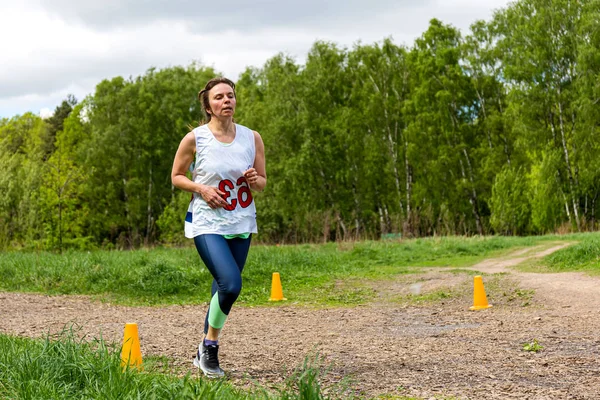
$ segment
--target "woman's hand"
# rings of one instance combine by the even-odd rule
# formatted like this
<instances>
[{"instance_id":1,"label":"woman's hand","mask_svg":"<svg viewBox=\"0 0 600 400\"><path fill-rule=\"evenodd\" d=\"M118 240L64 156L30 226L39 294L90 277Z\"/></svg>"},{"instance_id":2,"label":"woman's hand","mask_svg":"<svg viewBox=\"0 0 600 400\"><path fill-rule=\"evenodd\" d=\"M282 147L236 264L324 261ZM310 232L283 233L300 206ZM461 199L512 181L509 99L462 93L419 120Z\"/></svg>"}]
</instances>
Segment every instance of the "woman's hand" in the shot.
<instances>
[{"instance_id":1,"label":"woman's hand","mask_svg":"<svg viewBox=\"0 0 600 400\"><path fill-rule=\"evenodd\" d=\"M250 168L243 173L243 175L246 179L249 185L254 185L258 182L259 176L259 175L255 168Z\"/></svg>"},{"instance_id":2,"label":"woman's hand","mask_svg":"<svg viewBox=\"0 0 600 400\"><path fill-rule=\"evenodd\" d=\"M211 208L213 209L225 207L227 203L224 199L225 193L219 190L215 187L205 185L201 185L197 191Z\"/></svg>"}]
</instances>

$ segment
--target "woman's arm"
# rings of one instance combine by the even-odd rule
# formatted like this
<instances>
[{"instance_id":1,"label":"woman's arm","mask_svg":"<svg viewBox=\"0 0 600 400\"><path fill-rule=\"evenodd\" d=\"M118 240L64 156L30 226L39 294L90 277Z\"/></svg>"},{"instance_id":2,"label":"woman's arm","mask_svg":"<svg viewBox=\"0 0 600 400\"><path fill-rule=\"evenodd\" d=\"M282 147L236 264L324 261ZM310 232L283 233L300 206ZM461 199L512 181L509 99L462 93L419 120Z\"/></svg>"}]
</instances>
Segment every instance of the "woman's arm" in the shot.
<instances>
[{"instance_id":1,"label":"woman's arm","mask_svg":"<svg viewBox=\"0 0 600 400\"><path fill-rule=\"evenodd\" d=\"M197 192L199 188L197 184L190 180L186 175L189 167L194 160L195 148L195 139L194 135L191 131L182 139L179 146L174 159L171 175L172 184L176 187L185 191L192 192Z\"/></svg>"},{"instance_id":2,"label":"woman's arm","mask_svg":"<svg viewBox=\"0 0 600 400\"><path fill-rule=\"evenodd\" d=\"M245 176L251 189L257 191L262 191L266 187L267 179L266 175L265 156L264 144L260 135L257 131L253 131L254 135L256 153L253 167L243 173Z\"/></svg>"},{"instance_id":3,"label":"woman's arm","mask_svg":"<svg viewBox=\"0 0 600 400\"><path fill-rule=\"evenodd\" d=\"M195 137L193 132L189 132L182 140L176 153L172 168L171 179L173 185L182 190L200 194L207 203L212 208L227 206L227 202L220 196L224 196L224 193L213 187L196 183L189 179L186 174L190 165L194 161L195 147Z\"/></svg>"}]
</instances>

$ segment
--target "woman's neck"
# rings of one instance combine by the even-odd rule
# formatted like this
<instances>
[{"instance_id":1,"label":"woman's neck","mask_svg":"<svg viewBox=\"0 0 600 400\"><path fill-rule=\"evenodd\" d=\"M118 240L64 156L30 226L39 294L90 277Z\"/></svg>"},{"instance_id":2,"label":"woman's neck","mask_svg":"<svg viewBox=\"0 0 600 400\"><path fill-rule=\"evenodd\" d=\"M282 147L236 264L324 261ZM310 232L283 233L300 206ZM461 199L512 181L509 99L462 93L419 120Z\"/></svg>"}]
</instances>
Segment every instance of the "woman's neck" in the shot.
<instances>
[{"instance_id":1,"label":"woman's neck","mask_svg":"<svg viewBox=\"0 0 600 400\"><path fill-rule=\"evenodd\" d=\"M235 135L235 125L232 118L221 119L212 117L208 124L208 128L215 134L226 136Z\"/></svg>"}]
</instances>

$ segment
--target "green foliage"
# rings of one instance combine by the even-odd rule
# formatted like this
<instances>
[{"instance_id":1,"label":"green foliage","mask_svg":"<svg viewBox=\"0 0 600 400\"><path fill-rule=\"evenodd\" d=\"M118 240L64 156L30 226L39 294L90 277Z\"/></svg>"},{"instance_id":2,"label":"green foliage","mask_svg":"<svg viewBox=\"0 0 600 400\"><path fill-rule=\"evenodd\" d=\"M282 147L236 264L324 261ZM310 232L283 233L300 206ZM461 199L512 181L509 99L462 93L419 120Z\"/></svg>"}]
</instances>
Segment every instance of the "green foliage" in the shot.
<instances>
[{"instance_id":1,"label":"green foliage","mask_svg":"<svg viewBox=\"0 0 600 400\"><path fill-rule=\"evenodd\" d=\"M0 246L5 248L12 245L23 243L26 239L35 240L40 238L39 228L40 220L39 216L40 202L38 196L40 185L42 181L43 163L42 137L45 131L44 122L38 117L28 112L22 116L13 118L4 122L0 128L0 167L3 171L0 175Z\"/></svg>"},{"instance_id":2,"label":"green foliage","mask_svg":"<svg viewBox=\"0 0 600 400\"><path fill-rule=\"evenodd\" d=\"M511 168L506 168L496 175L494 184L492 188L492 195L490 201L490 208L492 215L490 222L495 231L504 234L523 234L527 232L530 218L530 206L528 196L527 186L524 182L524 175L520 169L515 171Z\"/></svg>"},{"instance_id":3,"label":"green foliage","mask_svg":"<svg viewBox=\"0 0 600 400\"><path fill-rule=\"evenodd\" d=\"M521 0L496 14L492 23L497 33L498 47L501 51L499 58L504 65L504 79L514 88L509 95L511 102L509 109L519 135L518 140L527 151L527 156L533 164L538 164L543 152L560 154L560 163L554 164L555 169L551 175L552 180L556 179L562 195L561 202L567 213L566 217L573 230L583 230L582 212L587 213L585 202L589 200L588 188L583 187L577 171L590 169L585 160L598 157L597 146L584 145L589 138L597 138L598 126L587 125L587 111L580 106L586 97L583 92L589 90L588 77L598 73L579 69L578 61L582 56L598 48L598 43L589 39L594 35L589 29L589 21L596 20L600 14L597 0L576 1ZM542 211L536 222L545 227L549 224ZM591 169L591 175L597 175L597 170ZM588 183L596 179L588 176Z\"/></svg>"},{"instance_id":4,"label":"green foliage","mask_svg":"<svg viewBox=\"0 0 600 400\"><path fill-rule=\"evenodd\" d=\"M540 351L544 348L542 345L540 345L537 339L533 339L533 341L525 343L522 344L522 349L523 351L532 352L536 353Z\"/></svg>"},{"instance_id":5,"label":"green foliage","mask_svg":"<svg viewBox=\"0 0 600 400\"><path fill-rule=\"evenodd\" d=\"M531 211L531 221L534 229L539 232L549 232L555 229L564 219L564 206L561 198L564 194L561 189L557 173L560 161L560 155L556 152L543 152L541 160L533 162L530 175Z\"/></svg>"},{"instance_id":6,"label":"green foliage","mask_svg":"<svg viewBox=\"0 0 600 400\"><path fill-rule=\"evenodd\" d=\"M70 115L77 103L76 98L72 95L68 95L67 99L63 100L61 104L55 108L53 115L49 118L46 121L47 128L42 141L43 158L46 159L55 151L56 139L58 133L63 131L65 121Z\"/></svg>"}]
</instances>

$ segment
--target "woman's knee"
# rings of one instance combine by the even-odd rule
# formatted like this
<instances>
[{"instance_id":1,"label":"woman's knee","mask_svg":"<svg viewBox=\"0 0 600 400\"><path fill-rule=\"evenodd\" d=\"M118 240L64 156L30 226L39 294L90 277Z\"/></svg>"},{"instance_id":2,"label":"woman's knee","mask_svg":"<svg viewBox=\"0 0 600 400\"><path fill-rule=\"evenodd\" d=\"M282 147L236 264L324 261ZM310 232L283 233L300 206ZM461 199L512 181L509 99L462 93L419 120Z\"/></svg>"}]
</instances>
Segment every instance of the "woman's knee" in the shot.
<instances>
[{"instance_id":1,"label":"woman's knee","mask_svg":"<svg viewBox=\"0 0 600 400\"><path fill-rule=\"evenodd\" d=\"M221 288L220 293L232 302L236 300L240 293L242 288L242 284L241 280L232 280L228 282Z\"/></svg>"}]
</instances>

